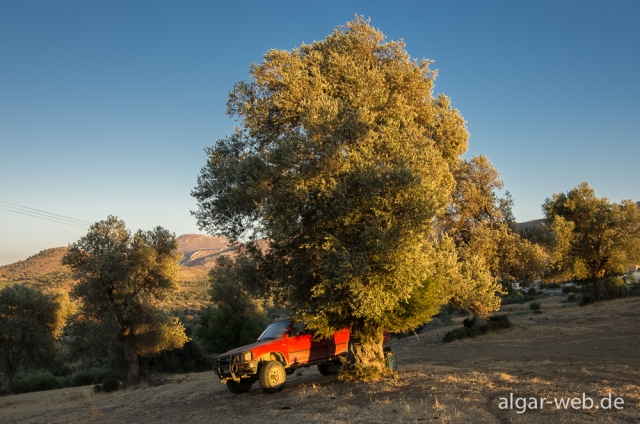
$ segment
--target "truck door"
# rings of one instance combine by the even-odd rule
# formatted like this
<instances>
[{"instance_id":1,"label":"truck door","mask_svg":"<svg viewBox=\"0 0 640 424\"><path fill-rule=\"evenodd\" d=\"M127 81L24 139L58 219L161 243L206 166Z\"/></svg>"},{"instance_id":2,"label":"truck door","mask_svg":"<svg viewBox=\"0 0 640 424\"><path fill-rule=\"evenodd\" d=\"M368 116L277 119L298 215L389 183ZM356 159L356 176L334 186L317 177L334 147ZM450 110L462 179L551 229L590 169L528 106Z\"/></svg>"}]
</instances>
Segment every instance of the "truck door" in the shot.
<instances>
[{"instance_id":1,"label":"truck door","mask_svg":"<svg viewBox=\"0 0 640 424\"><path fill-rule=\"evenodd\" d=\"M322 360L327 357L327 343L326 339L320 340L313 340L314 335L310 332L305 330L304 324L300 322L296 322L290 331L287 344L290 365L297 365L295 364L303 365L312 362Z\"/></svg>"},{"instance_id":2,"label":"truck door","mask_svg":"<svg viewBox=\"0 0 640 424\"><path fill-rule=\"evenodd\" d=\"M344 329L336 332L334 334L331 338L327 339L327 354L329 358L334 357L343 354L347 353L348 349L348 344L350 336L349 330Z\"/></svg>"}]
</instances>

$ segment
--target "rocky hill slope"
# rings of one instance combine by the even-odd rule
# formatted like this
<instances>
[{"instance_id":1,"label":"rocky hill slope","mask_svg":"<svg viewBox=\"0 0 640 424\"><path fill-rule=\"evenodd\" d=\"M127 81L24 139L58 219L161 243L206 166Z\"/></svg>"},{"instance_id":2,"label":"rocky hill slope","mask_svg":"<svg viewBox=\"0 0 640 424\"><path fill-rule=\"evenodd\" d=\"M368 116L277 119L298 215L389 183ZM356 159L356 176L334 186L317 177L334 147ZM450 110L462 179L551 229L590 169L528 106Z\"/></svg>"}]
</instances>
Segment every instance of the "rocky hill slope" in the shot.
<instances>
[{"instance_id":1,"label":"rocky hill slope","mask_svg":"<svg viewBox=\"0 0 640 424\"><path fill-rule=\"evenodd\" d=\"M180 273L181 285L179 291L173 294L168 301L163 303L169 308L196 309L205 305L209 300L208 292L209 284L207 280L208 271L215 266L215 260L222 254L233 256L235 252L228 239L199 234L188 234L177 237L180 248L184 255L183 259L180 263ZM59 247L44 250L26 259L8 265L0 266L0 289L7 284L22 283L38 287L45 291L61 289L68 292L74 283L70 270L61 264L61 259L67 251L67 247Z\"/></svg>"}]
</instances>

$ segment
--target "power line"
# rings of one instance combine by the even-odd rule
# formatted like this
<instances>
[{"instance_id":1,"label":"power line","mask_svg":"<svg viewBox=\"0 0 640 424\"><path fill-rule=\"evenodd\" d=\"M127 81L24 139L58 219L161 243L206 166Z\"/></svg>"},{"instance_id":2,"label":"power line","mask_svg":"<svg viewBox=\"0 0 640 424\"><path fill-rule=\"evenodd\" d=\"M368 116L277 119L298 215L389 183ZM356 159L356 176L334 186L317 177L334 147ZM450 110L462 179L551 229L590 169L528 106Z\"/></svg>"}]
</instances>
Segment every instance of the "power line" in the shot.
<instances>
[{"instance_id":1,"label":"power line","mask_svg":"<svg viewBox=\"0 0 640 424\"><path fill-rule=\"evenodd\" d=\"M19 205L3 201L0 200L0 203L8 205L13 209L18 207L18 210L23 210L28 213L35 213L29 211L34 211L39 215L43 215L48 216L52 218L57 219L61 218L68 221L87 224L91 225L91 222L81 220L61 215L52 213L37 209Z\"/></svg>"},{"instance_id":2,"label":"power line","mask_svg":"<svg viewBox=\"0 0 640 424\"><path fill-rule=\"evenodd\" d=\"M53 216L45 215L43 214L31 213L27 211L10 209L3 206L5 205L0 205L0 209L3 210L8 211L19 214L33 217L49 221L67 225L79 228L86 229L89 227L87 226L83 226L79 221L78 223L74 222L67 222ZM1 203L6 203L5 201Z\"/></svg>"}]
</instances>

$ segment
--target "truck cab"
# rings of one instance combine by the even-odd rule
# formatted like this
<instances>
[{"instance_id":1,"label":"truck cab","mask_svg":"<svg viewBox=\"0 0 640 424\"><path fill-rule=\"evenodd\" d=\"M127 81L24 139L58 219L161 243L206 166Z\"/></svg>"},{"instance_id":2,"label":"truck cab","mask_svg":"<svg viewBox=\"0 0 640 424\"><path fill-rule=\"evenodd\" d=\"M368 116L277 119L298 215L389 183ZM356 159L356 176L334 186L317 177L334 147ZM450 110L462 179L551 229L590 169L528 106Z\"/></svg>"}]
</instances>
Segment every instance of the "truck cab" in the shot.
<instances>
[{"instance_id":1,"label":"truck cab","mask_svg":"<svg viewBox=\"0 0 640 424\"><path fill-rule=\"evenodd\" d=\"M237 348L222 354L215 359L215 371L221 381L232 393L237 394L248 392L254 382L258 381L265 392L272 393L278 392L283 388L286 381L286 375L293 373L296 369L316 365L323 375L330 375L337 374L341 356L346 356L350 334L348 329L338 330L329 338L319 339L311 332L307 330L302 322L297 322L291 319L281 319L268 326L255 343Z\"/></svg>"}]
</instances>

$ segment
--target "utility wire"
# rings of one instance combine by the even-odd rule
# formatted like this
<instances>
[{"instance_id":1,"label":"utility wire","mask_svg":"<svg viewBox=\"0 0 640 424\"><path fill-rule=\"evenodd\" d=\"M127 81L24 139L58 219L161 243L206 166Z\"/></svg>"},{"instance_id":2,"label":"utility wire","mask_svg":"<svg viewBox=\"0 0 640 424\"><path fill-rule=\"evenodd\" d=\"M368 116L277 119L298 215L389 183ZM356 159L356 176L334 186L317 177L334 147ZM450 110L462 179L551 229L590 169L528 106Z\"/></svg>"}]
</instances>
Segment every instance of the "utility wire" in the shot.
<instances>
[{"instance_id":1,"label":"utility wire","mask_svg":"<svg viewBox=\"0 0 640 424\"><path fill-rule=\"evenodd\" d=\"M33 215L26 213L4 208L0 206L0 209L20 214L24 215L38 218L46 220L53 222L64 224L79 228L87 229L87 227L83 227L79 225L75 225L70 223L61 221L57 221L53 219L45 218L41 216Z\"/></svg>"},{"instance_id":2,"label":"utility wire","mask_svg":"<svg viewBox=\"0 0 640 424\"><path fill-rule=\"evenodd\" d=\"M86 229L89 227L86 225L82 226L81 222L75 222L71 221L71 222L64 221L56 217L43 214L39 214L36 212L32 212L21 210L16 210L5 207L0 204L0 209L3 210L37 218L76 227L79 228ZM6 203L5 201L1 203Z\"/></svg>"},{"instance_id":3,"label":"utility wire","mask_svg":"<svg viewBox=\"0 0 640 424\"><path fill-rule=\"evenodd\" d=\"M42 213L34 212L10 207L0 204L1 209L17 213L40 218L71 225L80 226L86 229L87 225L81 222L77 222L64 219L65 218L60 218Z\"/></svg>"},{"instance_id":4,"label":"utility wire","mask_svg":"<svg viewBox=\"0 0 640 424\"><path fill-rule=\"evenodd\" d=\"M12 209L18 208L18 210L24 210L24 212L37 213L35 214L49 216L53 218L57 219L61 218L67 221L86 224L91 224L91 222L80 220L73 218L36 209L15 204L3 201L0 200L0 204L10 205ZM36 212L29 212L34 211Z\"/></svg>"}]
</instances>

